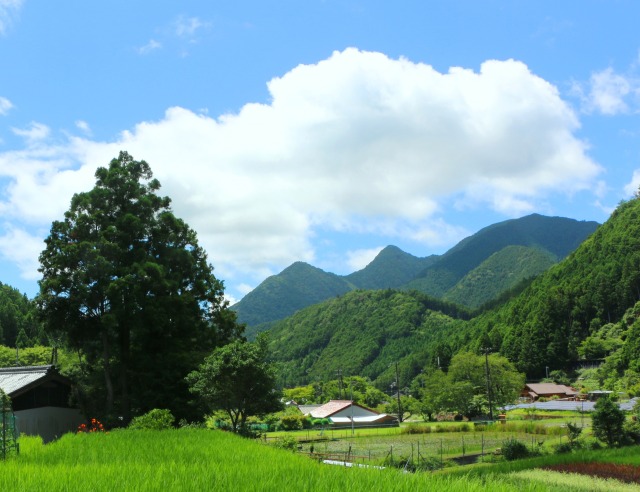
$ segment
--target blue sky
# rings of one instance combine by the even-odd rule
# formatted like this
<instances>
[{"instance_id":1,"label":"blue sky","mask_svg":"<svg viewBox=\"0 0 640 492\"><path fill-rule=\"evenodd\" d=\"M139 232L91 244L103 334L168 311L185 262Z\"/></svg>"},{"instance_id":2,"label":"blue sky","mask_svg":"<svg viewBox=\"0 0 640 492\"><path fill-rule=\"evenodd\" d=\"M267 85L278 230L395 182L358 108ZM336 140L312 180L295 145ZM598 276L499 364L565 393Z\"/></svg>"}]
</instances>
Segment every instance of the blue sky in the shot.
<instances>
[{"instance_id":1,"label":"blue sky","mask_svg":"<svg viewBox=\"0 0 640 492\"><path fill-rule=\"evenodd\" d=\"M364 267L383 246L393 244L418 257L443 252L463 238L492 223L533 213L604 222L618 202L631 196L640 184L640 35L637 28L640 6L636 1L306 1L142 1L48 2L32 0L0 0L0 281L33 296L37 292L38 256L53 220L61 219L74 193L91 189L96 167L105 165L122 150L148 161L177 214L194 228L231 300L237 300L267 277L299 259L340 275Z\"/></svg>"}]
</instances>

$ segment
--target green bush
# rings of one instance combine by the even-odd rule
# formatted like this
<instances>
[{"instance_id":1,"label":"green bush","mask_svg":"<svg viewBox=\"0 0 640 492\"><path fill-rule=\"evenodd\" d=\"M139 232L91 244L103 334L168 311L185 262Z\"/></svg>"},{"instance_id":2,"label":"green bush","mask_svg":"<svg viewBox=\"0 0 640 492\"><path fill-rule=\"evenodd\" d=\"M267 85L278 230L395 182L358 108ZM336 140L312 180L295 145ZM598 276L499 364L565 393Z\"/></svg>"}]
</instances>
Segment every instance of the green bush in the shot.
<instances>
[{"instance_id":1,"label":"green bush","mask_svg":"<svg viewBox=\"0 0 640 492\"><path fill-rule=\"evenodd\" d=\"M134 418L128 426L131 429L140 430L144 429L155 430L171 429L173 426L174 418L170 411L166 409L154 409L145 414Z\"/></svg>"},{"instance_id":2,"label":"green bush","mask_svg":"<svg viewBox=\"0 0 640 492\"><path fill-rule=\"evenodd\" d=\"M289 435L285 435L277 438L273 445L278 448L294 451L298 448L298 444L294 437Z\"/></svg>"},{"instance_id":3,"label":"green bush","mask_svg":"<svg viewBox=\"0 0 640 492\"><path fill-rule=\"evenodd\" d=\"M514 438L512 438L503 442L502 447L502 454L507 461L511 461L525 458L530 456L530 452L524 443Z\"/></svg>"},{"instance_id":4,"label":"green bush","mask_svg":"<svg viewBox=\"0 0 640 492\"><path fill-rule=\"evenodd\" d=\"M280 420L280 429L287 431L295 430L299 430L303 428L303 424L301 420L298 415L283 415Z\"/></svg>"}]
</instances>

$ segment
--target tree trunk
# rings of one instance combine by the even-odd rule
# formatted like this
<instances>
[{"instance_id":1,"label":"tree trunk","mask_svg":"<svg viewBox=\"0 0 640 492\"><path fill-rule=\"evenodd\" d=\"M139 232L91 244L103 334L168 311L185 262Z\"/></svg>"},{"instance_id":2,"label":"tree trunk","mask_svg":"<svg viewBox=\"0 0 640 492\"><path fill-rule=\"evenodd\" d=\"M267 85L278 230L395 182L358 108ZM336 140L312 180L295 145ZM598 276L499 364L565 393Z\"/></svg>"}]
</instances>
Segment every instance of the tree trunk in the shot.
<instances>
[{"instance_id":1,"label":"tree trunk","mask_svg":"<svg viewBox=\"0 0 640 492\"><path fill-rule=\"evenodd\" d=\"M131 405L128 381L128 377L130 364L130 333L127 326L121 327L120 330L121 354L120 378L121 388L121 410L124 423L127 424L131 421Z\"/></svg>"},{"instance_id":2,"label":"tree trunk","mask_svg":"<svg viewBox=\"0 0 640 492\"><path fill-rule=\"evenodd\" d=\"M114 393L110 370L110 354L108 337L106 332L104 329L101 334L103 349L103 370L105 378L106 392L107 392L106 399L106 411L107 415L112 413L114 401Z\"/></svg>"}]
</instances>

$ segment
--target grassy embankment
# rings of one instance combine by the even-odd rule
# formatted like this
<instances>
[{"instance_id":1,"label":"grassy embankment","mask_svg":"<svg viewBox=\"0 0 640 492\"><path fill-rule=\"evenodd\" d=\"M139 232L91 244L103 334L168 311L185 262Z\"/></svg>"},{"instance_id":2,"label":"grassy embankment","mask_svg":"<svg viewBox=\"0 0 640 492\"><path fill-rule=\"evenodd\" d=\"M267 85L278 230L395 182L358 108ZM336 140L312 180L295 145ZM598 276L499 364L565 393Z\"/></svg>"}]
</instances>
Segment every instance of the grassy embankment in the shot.
<instances>
[{"instance_id":1,"label":"grassy embankment","mask_svg":"<svg viewBox=\"0 0 640 492\"><path fill-rule=\"evenodd\" d=\"M564 485L554 486L511 472L473 475L405 474L395 470L359 469L324 465L300 456L223 432L190 429L170 431L120 431L107 434L70 434L53 443L44 446L35 438L23 438L21 455L0 464L0 490L24 491L107 490L223 490L266 491L297 490L303 491L348 490L391 490L395 491L434 490L469 491L491 490L500 491L523 490L527 491L570 490ZM572 490L592 490L586 487Z\"/></svg>"}]
</instances>

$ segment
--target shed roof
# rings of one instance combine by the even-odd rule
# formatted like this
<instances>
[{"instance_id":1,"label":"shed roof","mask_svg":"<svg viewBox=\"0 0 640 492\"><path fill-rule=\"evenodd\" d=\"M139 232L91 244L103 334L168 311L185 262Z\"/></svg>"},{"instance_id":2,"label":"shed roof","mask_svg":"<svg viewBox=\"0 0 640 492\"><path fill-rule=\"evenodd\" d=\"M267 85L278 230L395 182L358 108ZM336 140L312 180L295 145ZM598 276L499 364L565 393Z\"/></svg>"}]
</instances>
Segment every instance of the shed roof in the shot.
<instances>
[{"instance_id":1,"label":"shed roof","mask_svg":"<svg viewBox=\"0 0 640 492\"><path fill-rule=\"evenodd\" d=\"M350 400L332 400L327 403L319 407L311 412L311 416L314 418L327 418L345 409L350 407L352 405L363 409L369 412L373 415L377 415L378 413L370 409L356 403L354 403Z\"/></svg>"},{"instance_id":2,"label":"shed roof","mask_svg":"<svg viewBox=\"0 0 640 492\"><path fill-rule=\"evenodd\" d=\"M37 383L43 379L56 379L67 382L66 378L59 375L53 365L45 365L43 366L28 366L4 368L0 368L0 388L11 397L15 396L25 390Z\"/></svg>"},{"instance_id":3,"label":"shed roof","mask_svg":"<svg viewBox=\"0 0 640 492\"><path fill-rule=\"evenodd\" d=\"M569 395L575 395L579 393L576 390L568 386L551 383L527 383L526 386L527 388L536 394L541 396L546 395L564 394Z\"/></svg>"}]
</instances>

